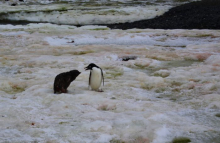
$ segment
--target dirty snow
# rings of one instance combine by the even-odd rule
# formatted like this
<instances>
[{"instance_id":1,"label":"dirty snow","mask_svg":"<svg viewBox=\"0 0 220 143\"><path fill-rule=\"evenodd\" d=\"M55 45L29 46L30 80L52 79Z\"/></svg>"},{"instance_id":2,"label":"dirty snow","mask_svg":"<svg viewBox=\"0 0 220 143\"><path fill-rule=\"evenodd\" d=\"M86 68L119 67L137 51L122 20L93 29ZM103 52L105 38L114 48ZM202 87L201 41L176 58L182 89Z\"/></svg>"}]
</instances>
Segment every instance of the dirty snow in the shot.
<instances>
[{"instance_id":1,"label":"dirty snow","mask_svg":"<svg viewBox=\"0 0 220 143\"><path fill-rule=\"evenodd\" d=\"M58 142L95 143L122 142L135 143L139 142L150 143L161 143L170 142L174 139L184 137L196 143L218 142L220 130L219 118L220 110L220 31L208 30L153 30L149 29L143 30L139 29L125 30L109 30L108 28L95 26L78 28L69 26L48 24L31 24L24 26L0 26L0 126L0 142ZM103 68L105 79L105 85L102 93L88 90L88 83L89 72L84 70L85 66L92 62ZM56 74L76 69L82 72L70 86L67 94L53 94L53 84ZM125 56L137 56L135 60L122 61Z\"/></svg>"}]
</instances>

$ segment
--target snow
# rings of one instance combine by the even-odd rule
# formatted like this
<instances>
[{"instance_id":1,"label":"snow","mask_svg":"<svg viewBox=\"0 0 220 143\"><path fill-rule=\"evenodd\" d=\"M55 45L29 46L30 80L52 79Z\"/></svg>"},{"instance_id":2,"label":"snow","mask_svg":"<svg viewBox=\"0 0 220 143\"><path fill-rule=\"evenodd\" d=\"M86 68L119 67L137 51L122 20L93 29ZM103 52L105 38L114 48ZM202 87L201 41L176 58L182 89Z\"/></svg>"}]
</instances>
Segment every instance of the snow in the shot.
<instances>
[{"instance_id":1,"label":"snow","mask_svg":"<svg viewBox=\"0 0 220 143\"><path fill-rule=\"evenodd\" d=\"M71 25L90 25L111 24L128 22L132 22L140 20L144 20L154 18L163 14L173 7L186 3L199 0L175 1L171 0L165 1L147 0L149 1L123 0L119 1L111 0L97 1L99 0L61 0L57 1L47 0L25 0L23 1L12 0L8 1L0 1L0 18L3 22L8 21L12 23L19 21L25 23L37 22L38 23L49 23ZM13 4L14 6L10 6Z\"/></svg>"},{"instance_id":2,"label":"snow","mask_svg":"<svg viewBox=\"0 0 220 143\"><path fill-rule=\"evenodd\" d=\"M173 138L186 137L193 142L207 143L212 141L217 142L220 130L219 119L216 115L220 110L220 76L219 58L220 36L220 31L214 30L156 30L150 29L112 30L97 26L75 27L51 24L31 24L22 26L0 25L0 32L0 142L68 142L103 143L118 141L155 143L172 142ZM83 69L92 62L103 68L105 80L104 92L89 91L88 86L89 72ZM56 74L76 69L82 72L70 85L66 94L53 94L53 84ZM135 56L138 58L126 61L120 59L125 56Z\"/></svg>"},{"instance_id":3,"label":"snow","mask_svg":"<svg viewBox=\"0 0 220 143\"><path fill-rule=\"evenodd\" d=\"M22 20L38 22L47 22L59 24L79 25L98 24L107 24L125 22L130 22L138 20L145 19L153 18L157 16L161 15L168 10L171 6L139 6L135 7L131 6L121 7L114 8L116 7L108 8L102 8L101 10L97 10L101 8L99 7L85 10L85 8L66 4L67 5L62 4L64 5L41 6L36 5L28 6L22 5L14 7L7 6L0 6L2 10L1 9L0 13L3 13L2 17L3 19L18 20Z\"/></svg>"},{"instance_id":4,"label":"snow","mask_svg":"<svg viewBox=\"0 0 220 143\"><path fill-rule=\"evenodd\" d=\"M46 4L61 3L67 3L79 5L81 4L81 5L89 3L92 4L113 4L118 3L122 5L123 4L132 5L130 4L135 5L140 4L145 5L143 4L149 3L154 4L154 5L159 3L160 4L179 4L194 1L199 1L197 0L179 1L170 1L172 0L162 1L148 0L147 2L145 1L138 1L138 2L130 0L66 0L54 1L56 2L49 0L27 0L19 1L15 0L11 0L9 1L0 1L1 4L10 4L15 3L19 5L28 4Z\"/></svg>"},{"instance_id":5,"label":"snow","mask_svg":"<svg viewBox=\"0 0 220 143\"><path fill-rule=\"evenodd\" d=\"M168 139L167 141L167 136L169 136L170 132L168 128L164 125L164 126L159 129L156 131L157 137L153 142L154 143L162 143L170 141Z\"/></svg>"}]
</instances>

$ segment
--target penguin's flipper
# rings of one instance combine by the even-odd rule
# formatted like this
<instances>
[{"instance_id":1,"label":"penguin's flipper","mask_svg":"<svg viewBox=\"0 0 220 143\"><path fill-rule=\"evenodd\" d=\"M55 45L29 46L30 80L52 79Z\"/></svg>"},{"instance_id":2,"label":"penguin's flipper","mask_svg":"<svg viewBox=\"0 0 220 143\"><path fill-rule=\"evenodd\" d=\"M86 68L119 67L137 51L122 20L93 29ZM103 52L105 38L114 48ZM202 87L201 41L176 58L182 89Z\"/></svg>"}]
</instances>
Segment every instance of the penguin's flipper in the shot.
<instances>
[{"instance_id":1,"label":"penguin's flipper","mask_svg":"<svg viewBox=\"0 0 220 143\"><path fill-rule=\"evenodd\" d=\"M102 69L100 67L102 76L103 85L104 87L104 77Z\"/></svg>"},{"instance_id":2,"label":"penguin's flipper","mask_svg":"<svg viewBox=\"0 0 220 143\"><path fill-rule=\"evenodd\" d=\"M89 81L89 87L90 85L91 81L90 83L91 79L91 72L90 70Z\"/></svg>"}]
</instances>

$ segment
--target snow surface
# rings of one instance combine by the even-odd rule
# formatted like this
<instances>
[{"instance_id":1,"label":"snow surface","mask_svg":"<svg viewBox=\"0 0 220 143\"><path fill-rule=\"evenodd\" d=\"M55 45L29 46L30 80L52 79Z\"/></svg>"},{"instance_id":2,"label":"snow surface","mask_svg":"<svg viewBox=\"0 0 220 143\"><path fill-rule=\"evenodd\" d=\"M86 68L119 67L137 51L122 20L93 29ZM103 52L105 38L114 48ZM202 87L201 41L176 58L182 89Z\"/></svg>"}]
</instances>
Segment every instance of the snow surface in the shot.
<instances>
[{"instance_id":1,"label":"snow surface","mask_svg":"<svg viewBox=\"0 0 220 143\"><path fill-rule=\"evenodd\" d=\"M189 2L196 1L200 1L198 0L184 0L180 1L176 0L177 1L169 0L165 1L151 0L143 1L145 0L54 0L56 1L50 0L25 0L21 1L15 0L11 0L5 1L7 0L1 0L0 3L2 4L6 4L11 5L9 4L15 3L19 5L30 4L47 4L60 3L64 3L85 4L83 3L88 4L86 3L93 4L113 4L117 3L122 4L128 4L132 5L139 4L171 4L175 3L176 4Z\"/></svg>"},{"instance_id":2,"label":"snow surface","mask_svg":"<svg viewBox=\"0 0 220 143\"><path fill-rule=\"evenodd\" d=\"M219 140L220 126L219 122L220 104L220 31L214 30L154 30L150 29L110 30L106 27L92 26L77 28L73 26L46 24L31 24L24 26L0 25L0 32L0 142L43 142L64 143L68 142L81 143L99 143L118 142L135 143L139 142L150 143L163 143L172 142L173 138L184 137L188 138L194 143L203 143L212 142L217 143ZM104 71L105 81L104 92L97 92L88 90L88 82L89 72L83 69L92 62L101 67ZM56 74L76 69L82 72L71 84L67 94L53 94L53 84ZM121 60L127 56L136 56L138 59L125 61Z\"/></svg>"},{"instance_id":3,"label":"snow surface","mask_svg":"<svg viewBox=\"0 0 220 143\"><path fill-rule=\"evenodd\" d=\"M115 7L96 7L90 8L92 7L86 8L81 6L77 6L68 4L56 4L52 5L45 5L41 6L37 5L33 5L29 6L23 5L16 6L14 7L6 5L0 5L0 13L2 13L0 19L19 20L31 21L38 22L46 22L60 24L77 25L100 24L108 24L126 22L130 22L139 20L144 19L149 19L161 15L168 10L168 9L172 7L167 5L163 6L151 5L143 6L139 6L133 7L135 6Z\"/></svg>"},{"instance_id":4,"label":"snow surface","mask_svg":"<svg viewBox=\"0 0 220 143\"><path fill-rule=\"evenodd\" d=\"M152 0L144 1L122 0L118 1L112 0L101 0L103 1L95 0L63 0L59 1L45 0L25 0L23 1L12 0L8 1L0 1L0 20L24 21L35 22L39 22L59 24L74 25L83 25L106 24L111 24L118 23L131 22L146 19L150 19L163 14L171 8L175 6L183 4L189 2L196 1L198 0L193 0L175 1L171 0L165 1L160 1ZM16 6L11 6L11 4L16 4Z\"/></svg>"}]
</instances>

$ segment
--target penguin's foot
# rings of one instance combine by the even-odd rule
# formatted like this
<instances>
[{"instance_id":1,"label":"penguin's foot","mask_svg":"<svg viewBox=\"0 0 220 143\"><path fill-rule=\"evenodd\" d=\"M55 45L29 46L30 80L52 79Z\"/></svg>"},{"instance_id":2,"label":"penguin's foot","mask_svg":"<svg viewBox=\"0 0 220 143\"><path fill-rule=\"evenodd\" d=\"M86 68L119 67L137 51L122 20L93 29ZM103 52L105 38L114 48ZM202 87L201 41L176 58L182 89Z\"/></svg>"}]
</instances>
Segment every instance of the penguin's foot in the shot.
<instances>
[{"instance_id":1,"label":"penguin's foot","mask_svg":"<svg viewBox=\"0 0 220 143\"><path fill-rule=\"evenodd\" d=\"M98 92L105 92L101 89L98 89Z\"/></svg>"}]
</instances>

